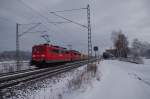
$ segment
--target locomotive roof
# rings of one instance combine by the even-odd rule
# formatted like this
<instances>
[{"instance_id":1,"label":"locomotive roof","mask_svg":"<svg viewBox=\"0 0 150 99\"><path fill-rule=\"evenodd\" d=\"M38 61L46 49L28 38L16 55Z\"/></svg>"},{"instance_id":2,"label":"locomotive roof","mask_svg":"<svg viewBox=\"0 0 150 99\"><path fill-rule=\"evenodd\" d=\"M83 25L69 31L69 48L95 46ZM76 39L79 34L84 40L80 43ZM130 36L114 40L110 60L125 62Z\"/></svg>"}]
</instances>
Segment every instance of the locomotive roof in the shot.
<instances>
[{"instance_id":1,"label":"locomotive roof","mask_svg":"<svg viewBox=\"0 0 150 99\"><path fill-rule=\"evenodd\" d=\"M72 52L81 53L79 51L73 50L68 50Z\"/></svg>"},{"instance_id":2,"label":"locomotive roof","mask_svg":"<svg viewBox=\"0 0 150 99\"><path fill-rule=\"evenodd\" d=\"M49 44L45 43L45 44L34 45L33 47L44 46L51 46L56 48L60 48L66 50L68 49L60 46Z\"/></svg>"}]
</instances>

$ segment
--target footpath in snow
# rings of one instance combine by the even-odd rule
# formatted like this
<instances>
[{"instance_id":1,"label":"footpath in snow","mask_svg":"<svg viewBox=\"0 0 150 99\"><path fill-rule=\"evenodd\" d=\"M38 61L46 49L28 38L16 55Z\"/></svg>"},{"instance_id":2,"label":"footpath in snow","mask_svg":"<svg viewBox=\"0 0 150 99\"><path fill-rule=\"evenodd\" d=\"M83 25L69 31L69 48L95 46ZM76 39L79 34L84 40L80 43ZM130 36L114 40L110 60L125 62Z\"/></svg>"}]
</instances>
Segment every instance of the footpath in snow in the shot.
<instances>
[{"instance_id":1,"label":"footpath in snow","mask_svg":"<svg viewBox=\"0 0 150 99\"><path fill-rule=\"evenodd\" d=\"M125 62L114 60L105 60L100 63L99 68L102 74L101 80L99 81L94 81L93 83L93 87L86 89L88 90L82 93L74 93L72 99L150 99L150 60L145 60L145 63L143 64L136 64Z\"/></svg>"}]
</instances>

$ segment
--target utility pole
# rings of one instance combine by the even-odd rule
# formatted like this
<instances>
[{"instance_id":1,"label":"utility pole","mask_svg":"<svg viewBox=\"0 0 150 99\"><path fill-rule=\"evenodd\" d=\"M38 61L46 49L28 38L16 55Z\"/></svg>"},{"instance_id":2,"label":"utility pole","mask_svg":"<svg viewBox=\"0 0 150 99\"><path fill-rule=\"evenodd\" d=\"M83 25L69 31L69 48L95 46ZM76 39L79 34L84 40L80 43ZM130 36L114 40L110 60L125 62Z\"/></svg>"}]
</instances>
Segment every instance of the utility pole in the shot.
<instances>
[{"instance_id":1,"label":"utility pole","mask_svg":"<svg viewBox=\"0 0 150 99\"><path fill-rule=\"evenodd\" d=\"M20 57L20 46L19 48L20 44L19 40L20 42L19 38L23 36L24 34L28 33L32 33L34 32L29 32L32 30L41 24L42 23L36 23L24 24L20 24L16 23L16 61L17 71L21 70ZM26 30L26 31L21 34L19 32L19 26L22 25L31 25L32 24L36 24L34 26ZM44 31L36 31L39 32L46 32Z\"/></svg>"},{"instance_id":2,"label":"utility pole","mask_svg":"<svg viewBox=\"0 0 150 99\"><path fill-rule=\"evenodd\" d=\"M93 49L95 52L95 58L97 58L98 46L94 46Z\"/></svg>"},{"instance_id":3,"label":"utility pole","mask_svg":"<svg viewBox=\"0 0 150 99\"><path fill-rule=\"evenodd\" d=\"M88 63L90 63L90 59L92 56L92 46L91 33L91 29L90 16L90 5L88 3L87 8L87 14L88 28Z\"/></svg>"},{"instance_id":4,"label":"utility pole","mask_svg":"<svg viewBox=\"0 0 150 99\"><path fill-rule=\"evenodd\" d=\"M88 63L90 63L90 59L92 58L92 46L91 33L91 28L90 15L90 5L88 4L86 8L74 9L68 10L64 10L60 11L50 12L52 14L67 21L73 23L82 27L88 29ZM74 11L75 10L87 10L87 21L88 25L89 26L85 25L82 24L69 19L57 14L56 12L67 12Z\"/></svg>"},{"instance_id":5,"label":"utility pole","mask_svg":"<svg viewBox=\"0 0 150 99\"><path fill-rule=\"evenodd\" d=\"M19 24L17 22L16 27L16 61L17 71L21 70L20 69L20 57L19 44Z\"/></svg>"}]
</instances>

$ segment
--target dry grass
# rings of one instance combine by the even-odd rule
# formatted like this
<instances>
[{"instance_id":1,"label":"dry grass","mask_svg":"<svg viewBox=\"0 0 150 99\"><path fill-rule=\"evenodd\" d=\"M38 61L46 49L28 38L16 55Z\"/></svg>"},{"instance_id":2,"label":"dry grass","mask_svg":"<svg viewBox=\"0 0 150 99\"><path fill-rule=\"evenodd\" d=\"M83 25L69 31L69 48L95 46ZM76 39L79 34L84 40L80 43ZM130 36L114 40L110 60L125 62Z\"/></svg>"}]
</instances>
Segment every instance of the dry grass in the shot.
<instances>
[{"instance_id":1,"label":"dry grass","mask_svg":"<svg viewBox=\"0 0 150 99\"><path fill-rule=\"evenodd\" d=\"M75 77L70 81L69 81L68 85L68 89L71 91L72 91L76 90L81 89L85 90L88 86L89 84L92 85L92 80L96 78L99 82L100 80L100 76L98 75L100 75L98 71L98 67L97 67L96 63L92 63L88 65L84 70L84 71L81 72L80 75L79 75Z\"/></svg>"}]
</instances>

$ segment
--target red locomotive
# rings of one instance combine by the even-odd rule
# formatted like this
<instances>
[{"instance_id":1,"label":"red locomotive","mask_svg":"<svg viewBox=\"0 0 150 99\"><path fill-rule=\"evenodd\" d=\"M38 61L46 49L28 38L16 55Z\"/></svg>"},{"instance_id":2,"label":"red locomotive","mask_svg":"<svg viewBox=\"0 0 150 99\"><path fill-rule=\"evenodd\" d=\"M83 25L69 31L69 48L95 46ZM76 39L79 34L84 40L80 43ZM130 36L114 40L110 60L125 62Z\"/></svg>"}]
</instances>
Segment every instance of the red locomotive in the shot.
<instances>
[{"instance_id":1,"label":"red locomotive","mask_svg":"<svg viewBox=\"0 0 150 99\"><path fill-rule=\"evenodd\" d=\"M74 61L81 60L81 56L82 56L80 52L73 50L68 50L65 48L58 46L56 46L48 44L39 44L41 45L36 45L32 47L32 56L31 65L37 65L35 66L40 67L46 64L53 64L64 63Z\"/></svg>"}]
</instances>

